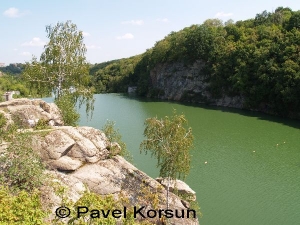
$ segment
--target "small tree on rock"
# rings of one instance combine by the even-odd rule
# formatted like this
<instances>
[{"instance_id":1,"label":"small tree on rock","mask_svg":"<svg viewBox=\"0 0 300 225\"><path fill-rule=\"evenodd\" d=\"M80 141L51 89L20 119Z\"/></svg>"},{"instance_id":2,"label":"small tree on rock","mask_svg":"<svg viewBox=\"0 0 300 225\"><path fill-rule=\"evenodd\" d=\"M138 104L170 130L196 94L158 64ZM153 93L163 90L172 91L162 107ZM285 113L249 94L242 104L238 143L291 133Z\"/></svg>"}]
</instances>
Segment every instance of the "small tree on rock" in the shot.
<instances>
[{"instance_id":1,"label":"small tree on rock","mask_svg":"<svg viewBox=\"0 0 300 225\"><path fill-rule=\"evenodd\" d=\"M140 144L140 150L146 152L150 151L152 156L154 156L158 159L157 165L160 169L160 176L168 179L167 192L167 208L169 208L169 195L170 179L177 179L185 178L189 172L190 168L190 155L189 151L193 145L193 140L192 129L186 127L187 121L183 115L177 115L175 110L172 118L167 116L163 119L157 119L157 117L152 118L148 118L145 123L146 127L144 131L144 136L147 138Z\"/></svg>"}]
</instances>

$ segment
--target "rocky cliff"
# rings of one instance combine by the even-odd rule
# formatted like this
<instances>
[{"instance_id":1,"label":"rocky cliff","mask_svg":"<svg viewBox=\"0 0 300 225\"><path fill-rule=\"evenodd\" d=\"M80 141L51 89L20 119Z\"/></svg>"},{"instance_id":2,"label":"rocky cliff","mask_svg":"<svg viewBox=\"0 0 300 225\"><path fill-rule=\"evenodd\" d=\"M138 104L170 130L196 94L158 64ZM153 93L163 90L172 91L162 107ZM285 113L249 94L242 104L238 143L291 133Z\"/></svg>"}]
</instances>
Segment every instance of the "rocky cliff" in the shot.
<instances>
[{"instance_id":1,"label":"rocky cliff","mask_svg":"<svg viewBox=\"0 0 300 225\"><path fill-rule=\"evenodd\" d=\"M239 108L243 108L244 99L240 96L231 97L224 95L220 98L217 99L213 97L207 89L209 85L206 79L206 76L203 70L204 66L204 61L199 60L190 65L186 65L182 62L166 63L159 64L154 67L150 72L151 84L154 90L154 93L152 93L152 97L157 97L163 99L181 101L193 102L202 103L206 103L212 105L230 107Z\"/></svg>"},{"instance_id":2,"label":"rocky cliff","mask_svg":"<svg viewBox=\"0 0 300 225\"><path fill-rule=\"evenodd\" d=\"M0 113L4 114L7 121L6 129L12 124L17 122L22 124L23 129L18 132L29 132L31 135L30 143L32 148L37 152L46 166L45 174L50 178L66 188L66 196L70 201L75 202L79 200L84 192L88 190L103 196L112 195L116 198L119 198L120 194L129 200L131 207L138 206L145 206L143 210L144 214L148 210L152 211L154 206L150 196L154 193L158 200L158 204L155 210L166 210L166 185L162 179L155 180L144 173L120 156L117 155L118 151L110 152L110 146L113 144L117 146L117 143L110 143L106 136L102 131L89 127L77 127L63 126L63 122L61 118L59 110L55 104L49 103L39 100L18 99L11 101L0 103ZM41 189L43 204L50 207L52 212L49 217L50 222L54 219L55 210L63 204L63 198L55 192L53 187L45 184ZM170 192L171 201L169 210L187 213L190 206L189 202ZM195 192L182 182L178 182L175 189L173 184L171 190L188 195L190 199L195 200ZM191 217L187 219L187 214L181 218L177 218L173 215L170 219L170 224L198 224L198 220ZM41 119L47 122L50 127L44 130L35 130L34 127ZM138 214L138 220L147 220L157 224L161 224L161 220L156 217L152 218L148 217L144 218ZM2 144L3 152L9 143Z\"/></svg>"}]
</instances>

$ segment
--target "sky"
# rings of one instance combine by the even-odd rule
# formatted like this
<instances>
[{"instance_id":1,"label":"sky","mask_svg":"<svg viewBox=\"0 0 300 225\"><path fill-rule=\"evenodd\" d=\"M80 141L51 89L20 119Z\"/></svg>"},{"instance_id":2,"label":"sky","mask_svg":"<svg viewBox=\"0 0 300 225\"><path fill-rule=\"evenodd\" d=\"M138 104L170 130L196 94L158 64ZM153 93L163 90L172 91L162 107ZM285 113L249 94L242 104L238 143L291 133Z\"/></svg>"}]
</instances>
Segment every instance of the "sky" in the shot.
<instances>
[{"instance_id":1,"label":"sky","mask_svg":"<svg viewBox=\"0 0 300 225\"><path fill-rule=\"evenodd\" d=\"M232 1L210 0L204 1L198 0L77 0L0 0L0 63L22 63L29 62L33 56L39 58L44 49L44 45L49 41L45 29L46 25L53 25L71 20L84 35L84 42L87 48L86 58L88 62L93 64L133 56L144 52L173 31L177 31L194 24L202 24L206 19L219 18L225 22L229 19L236 21L254 18L256 14L266 10L272 13L278 6L288 7L295 11L300 10L300 0L270 0Z\"/></svg>"}]
</instances>

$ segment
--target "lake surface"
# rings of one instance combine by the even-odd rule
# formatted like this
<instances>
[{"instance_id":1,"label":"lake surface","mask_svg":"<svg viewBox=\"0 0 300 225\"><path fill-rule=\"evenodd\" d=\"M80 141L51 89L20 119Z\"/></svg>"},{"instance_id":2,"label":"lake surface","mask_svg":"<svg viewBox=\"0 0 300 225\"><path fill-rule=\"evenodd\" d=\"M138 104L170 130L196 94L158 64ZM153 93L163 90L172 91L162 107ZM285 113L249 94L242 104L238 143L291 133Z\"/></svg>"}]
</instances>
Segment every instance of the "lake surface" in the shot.
<instances>
[{"instance_id":1,"label":"lake surface","mask_svg":"<svg viewBox=\"0 0 300 225\"><path fill-rule=\"evenodd\" d=\"M191 151L192 157L192 167L189 175L186 180L190 187L197 192L197 197L203 216L199 220L201 225L291 225L300 224L300 122L291 120L278 118L258 113L230 109L219 107L208 107L196 105L187 105L171 102L157 102L144 99L139 99L118 94L100 94L95 96L95 108L92 120L87 121L84 108L80 109L81 117L80 125L86 125L101 129L107 120L114 121L134 159L134 165L154 178L158 176L158 170L156 166L156 160L151 158L150 154L140 154L139 145L143 139L144 122L146 118L155 116L162 117L172 114L174 108L179 113L184 113L192 128L195 139L195 148Z\"/></svg>"}]
</instances>

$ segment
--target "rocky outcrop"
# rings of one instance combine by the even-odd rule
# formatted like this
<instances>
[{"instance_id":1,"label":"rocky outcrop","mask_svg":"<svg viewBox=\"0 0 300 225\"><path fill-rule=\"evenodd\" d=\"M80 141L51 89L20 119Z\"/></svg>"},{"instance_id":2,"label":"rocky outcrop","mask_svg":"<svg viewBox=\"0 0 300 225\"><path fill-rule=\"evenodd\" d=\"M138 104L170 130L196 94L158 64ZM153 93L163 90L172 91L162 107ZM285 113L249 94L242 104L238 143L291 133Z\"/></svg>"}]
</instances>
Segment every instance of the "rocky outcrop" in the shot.
<instances>
[{"instance_id":1,"label":"rocky outcrop","mask_svg":"<svg viewBox=\"0 0 300 225\"><path fill-rule=\"evenodd\" d=\"M77 182L77 186L82 187L83 184L92 192L102 195L106 195L113 194L116 198L121 193L129 198L132 206L145 206L152 210L151 203L143 190L147 187L149 194L156 193L160 201L158 209L166 209L165 200L166 192L166 188L158 182L141 171L128 162L121 156L112 156L108 150L111 144L103 133L96 129L89 127L76 127L62 126L47 131L46 136L43 132L42 136L37 132L33 134L33 148L40 153L43 160L47 165L49 172L55 175L58 179L63 178L61 182L67 182L66 186L71 190L72 200L78 199L80 195L77 191L72 188L73 184L67 181ZM174 210L188 210L189 205L176 195L171 193L170 196L171 200L170 209ZM171 218L171 224L198 224L197 219L175 218ZM59 207L61 203L55 194L51 192L52 197L44 201L53 206L52 209ZM157 222L159 218L149 219L153 222ZM78 189L83 190L83 188Z\"/></svg>"},{"instance_id":2,"label":"rocky outcrop","mask_svg":"<svg viewBox=\"0 0 300 225\"><path fill-rule=\"evenodd\" d=\"M55 127L54 129L45 131L48 133L41 135L40 136L38 132L33 135L32 145L33 149L37 151L40 155L43 161L46 162L50 169L55 169L61 171L74 171L86 163L95 163L101 160L106 159L110 156L110 152L107 148L110 144L108 140L104 134L99 130L89 127L80 127L62 126L60 127Z\"/></svg>"},{"instance_id":3,"label":"rocky outcrop","mask_svg":"<svg viewBox=\"0 0 300 225\"><path fill-rule=\"evenodd\" d=\"M166 189L163 182L161 183L150 177L125 160L122 156L116 155L120 150L114 150L121 147L116 143L111 143L102 131L89 127L54 126L50 129L42 130L37 130L31 129L31 142L28 140L34 150L39 154L47 169L44 173L49 177L51 181L63 187L67 190L65 195L70 201L75 202L82 196L84 191L88 190L100 195L113 195L117 200L121 194L129 200L131 206L145 206L144 210L166 210ZM10 101L0 104L0 109L5 112L7 117L14 118L13 115L17 115L25 122L29 117L27 113L31 113L33 119L45 119L52 121L56 124L62 124L61 119L56 113L59 112L55 105L49 104L41 100L29 100L24 99ZM170 224L178 225L182 224L187 225L198 224L197 218L193 218L193 211L191 217L187 218L187 213L190 207L188 203L175 194L170 193L170 208L174 213L177 209L180 215L183 211L186 213L181 219L174 216L169 220ZM63 204L63 197L56 192L53 185L45 184L42 188L42 199L44 207L51 208L52 212L49 219L50 223L53 219L55 214L55 210ZM146 219L154 223L161 224L158 217L151 218L146 216ZM153 199L153 195L157 197L158 201L156 206L154 206ZM140 215L136 218L143 220ZM5 145L1 151L4 151ZM53 111L55 115L51 115ZM114 149L113 152L109 150Z\"/></svg>"},{"instance_id":4,"label":"rocky outcrop","mask_svg":"<svg viewBox=\"0 0 300 225\"><path fill-rule=\"evenodd\" d=\"M151 84L153 89L153 93L150 93L152 97L155 97L168 100L185 101L189 102L206 103L212 105L231 107L238 108L243 108L244 99L240 96L230 97L225 95L217 99L213 97L210 93L207 88L210 84L207 82L207 78L203 70L205 65L203 61L199 60L190 65L186 65L182 62L169 63L157 64L150 72Z\"/></svg>"},{"instance_id":5,"label":"rocky outcrop","mask_svg":"<svg viewBox=\"0 0 300 225\"><path fill-rule=\"evenodd\" d=\"M0 103L0 109L7 119L9 124L13 122L21 124L24 128L28 127L32 127L36 125L38 121L42 119L47 122L51 126L58 126L63 125L62 117L60 111L57 106L53 103L48 103L40 99L31 100L24 98L16 99Z\"/></svg>"},{"instance_id":6,"label":"rocky outcrop","mask_svg":"<svg viewBox=\"0 0 300 225\"><path fill-rule=\"evenodd\" d=\"M171 180L169 184L169 190L174 193L176 193L181 196L185 196L187 198L192 201L195 201L196 199L196 195L195 191L194 191L184 182L180 180L176 179L177 180ZM156 178L156 182L157 181L162 184L166 189L168 185L168 180L166 179L160 178Z\"/></svg>"}]
</instances>

